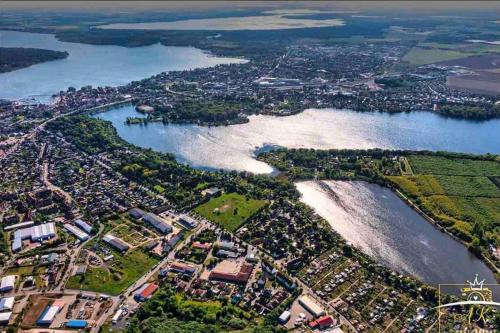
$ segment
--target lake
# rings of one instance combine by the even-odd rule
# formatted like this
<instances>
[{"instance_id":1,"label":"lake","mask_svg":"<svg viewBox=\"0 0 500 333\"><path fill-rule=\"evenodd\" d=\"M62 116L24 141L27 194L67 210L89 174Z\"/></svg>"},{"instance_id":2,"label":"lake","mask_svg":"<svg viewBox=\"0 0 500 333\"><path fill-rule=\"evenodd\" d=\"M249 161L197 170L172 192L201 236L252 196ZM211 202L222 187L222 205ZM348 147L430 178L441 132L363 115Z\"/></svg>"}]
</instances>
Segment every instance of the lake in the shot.
<instances>
[{"instance_id":1,"label":"lake","mask_svg":"<svg viewBox=\"0 0 500 333\"><path fill-rule=\"evenodd\" d=\"M51 95L72 86L78 88L86 85L99 86L115 86L124 85L134 80L139 80L166 71L182 70L214 66L220 64L247 62L242 59L215 57L199 49L191 47L167 47L159 44L148 46L132 48L107 45L92 45L77 43L70 43L58 41L53 35L10 31L0 31L0 47L23 47L47 49L68 52L69 56L64 59L42 63L18 70L0 74L0 98L13 100L24 99L33 99L40 102L50 102Z\"/></svg>"},{"instance_id":2,"label":"lake","mask_svg":"<svg viewBox=\"0 0 500 333\"><path fill-rule=\"evenodd\" d=\"M250 123L217 127L206 127L194 125L151 123L147 125L125 125L126 117L141 116L130 104L94 116L112 122L123 139L138 146L175 154L179 161L198 168L249 171L255 173L269 173L273 171L272 167L255 159L255 151L263 147L312 148L318 149L347 148L358 149L373 148L431 150L443 150L472 153L500 153L500 119L481 122L475 122L445 118L429 112L420 112L393 114L381 113L363 113L345 110L327 109L316 110L310 109L296 115L285 117L278 117L259 115L250 117Z\"/></svg>"},{"instance_id":3,"label":"lake","mask_svg":"<svg viewBox=\"0 0 500 333\"><path fill-rule=\"evenodd\" d=\"M327 181L320 182L307 181L295 183L302 196L302 201L315 209L317 213L327 220L333 228L345 239L380 263L397 271L417 277L423 281L435 286L439 283L463 283L474 278L476 273L490 283L496 283L494 276L487 266L458 242L438 230L407 205L391 190L377 185L364 182Z\"/></svg>"}]
</instances>

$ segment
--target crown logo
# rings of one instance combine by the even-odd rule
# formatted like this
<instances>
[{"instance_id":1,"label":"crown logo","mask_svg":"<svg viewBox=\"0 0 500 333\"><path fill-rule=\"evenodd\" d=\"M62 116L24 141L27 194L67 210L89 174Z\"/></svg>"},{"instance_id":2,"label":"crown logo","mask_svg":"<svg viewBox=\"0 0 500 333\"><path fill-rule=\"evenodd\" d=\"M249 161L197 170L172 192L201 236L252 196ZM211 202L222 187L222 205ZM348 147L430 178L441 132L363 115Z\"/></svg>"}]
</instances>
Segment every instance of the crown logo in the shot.
<instances>
[{"instance_id":1,"label":"crown logo","mask_svg":"<svg viewBox=\"0 0 500 333\"><path fill-rule=\"evenodd\" d=\"M469 283L471 291L472 290L482 290L485 279L484 279L480 281L478 279L478 274L476 274L473 282L467 281L467 283Z\"/></svg>"}]
</instances>

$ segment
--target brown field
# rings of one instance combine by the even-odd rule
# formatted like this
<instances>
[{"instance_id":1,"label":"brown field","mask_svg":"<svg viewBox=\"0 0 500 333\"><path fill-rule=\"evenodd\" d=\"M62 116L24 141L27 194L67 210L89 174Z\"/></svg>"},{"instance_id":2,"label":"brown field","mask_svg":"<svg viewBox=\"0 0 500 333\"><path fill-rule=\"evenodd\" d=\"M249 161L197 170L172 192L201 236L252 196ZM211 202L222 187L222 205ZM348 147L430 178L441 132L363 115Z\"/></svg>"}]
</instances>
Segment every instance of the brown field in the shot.
<instances>
[{"instance_id":1,"label":"brown field","mask_svg":"<svg viewBox=\"0 0 500 333\"><path fill-rule=\"evenodd\" d=\"M51 303L55 299L45 297L38 295L34 295L29 298L28 304L31 304L26 314L23 319L22 326L29 327L36 326L36 322L47 305Z\"/></svg>"},{"instance_id":2,"label":"brown field","mask_svg":"<svg viewBox=\"0 0 500 333\"><path fill-rule=\"evenodd\" d=\"M446 83L449 88L464 91L480 93L495 95L500 94L500 73L482 71L477 73L477 75L469 75L450 77L452 76L447 77L447 81Z\"/></svg>"}]
</instances>

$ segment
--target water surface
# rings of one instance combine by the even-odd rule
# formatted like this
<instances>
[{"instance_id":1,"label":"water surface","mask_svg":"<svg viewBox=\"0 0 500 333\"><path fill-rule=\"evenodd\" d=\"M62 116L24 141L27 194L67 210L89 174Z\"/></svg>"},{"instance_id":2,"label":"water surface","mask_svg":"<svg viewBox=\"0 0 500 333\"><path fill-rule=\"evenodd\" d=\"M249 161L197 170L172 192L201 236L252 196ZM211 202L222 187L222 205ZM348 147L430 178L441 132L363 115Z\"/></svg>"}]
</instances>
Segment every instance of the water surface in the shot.
<instances>
[{"instance_id":1,"label":"water surface","mask_svg":"<svg viewBox=\"0 0 500 333\"><path fill-rule=\"evenodd\" d=\"M111 121L123 139L138 146L175 154L179 161L195 167L247 171L258 173L269 173L274 170L268 165L255 159L255 151L261 147L278 146L290 148L309 148L322 149L345 148L358 149L373 148L431 150L442 150L472 153L500 153L500 119L481 122L475 122L445 118L429 112L420 112L393 114L381 113L363 113L345 110L327 109L310 109L293 116L284 117L262 116L251 116L249 123L229 126L207 127L188 125L150 123L146 126L125 124L126 117L141 116L132 106L128 105L96 115L100 118Z\"/></svg>"},{"instance_id":2,"label":"water surface","mask_svg":"<svg viewBox=\"0 0 500 333\"><path fill-rule=\"evenodd\" d=\"M407 205L390 190L377 185L364 182L324 181L320 182L306 181L295 184L302 195L302 201L315 209L317 213L327 220L333 228L345 239L380 263L397 271L414 276L431 285L457 283L464 283L468 280L473 280L476 273L490 283L496 283L494 276L487 266L470 252L461 244L438 230Z\"/></svg>"},{"instance_id":3,"label":"water surface","mask_svg":"<svg viewBox=\"0 0 500 333\"><path fill-rule=\"evenodd\" d=\"M70 54L67 58L43 63L15 71L0 74L0 98L7 99L19 99L34 98L39 101L44 102L49 101L51 95L71 86L77 88L87 85L98 86L116 86L123 85L135 80L139 80L165 71L182 70L214 66L218 64L237 63L246 62L246 60L240 59L215 57L199 49L191 47L168 47L158 44L149 46L130 48L107 45L92 45L77 43L70 43L58 41L53 35L10 31L0 31L0 47L16 47L39 48L60 51L66 51Z\"/></svg>"}]
</instances>

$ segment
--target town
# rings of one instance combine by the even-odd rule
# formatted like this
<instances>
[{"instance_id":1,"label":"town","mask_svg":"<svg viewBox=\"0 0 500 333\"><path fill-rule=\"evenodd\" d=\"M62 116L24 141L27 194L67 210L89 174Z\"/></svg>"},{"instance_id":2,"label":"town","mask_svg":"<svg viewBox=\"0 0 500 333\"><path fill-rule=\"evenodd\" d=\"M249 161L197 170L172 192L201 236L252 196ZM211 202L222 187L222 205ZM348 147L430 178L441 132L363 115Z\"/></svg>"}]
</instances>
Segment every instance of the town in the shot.
<instances>
[{"instance_id":1,"label":"town","mask_svg":"<svg viewBox=\"0 0 500 333\"><path fill-rule=\"evenodd\" d=\"M248 122L251 115L291 116L309 108L351 109L362 112L390 112L430 111L451 118L482 120L500 117L499 94L474 87L465 78L479 74L474 66L442 62L410 66L402 60L418 42L381 39L337 44L312 40L281 47L279 54L267 53L244 62L190 70L165 72L117 87L70 87L53 95L51 104L0 100L0 326L8 332L150 332L164 324L186 325L186 331L211 331L286 332L434 332L442 318L449 318L446 329L461 329L465 324L455 317L461 308L436 310L439 298L454 299L411 277L382 266L340 236L311 208L300 201L293 179L359 179L377 182L386 175L403 187L405 178L406 153L387 153L386 160L367 154L329 156L326 161L315 157L316 164L285 151L259 155L259 159L275 165L281 173L277 177L196 169L178 162L173 155L133 146L120 138L111 124L89 116L117 106L132 104L139 114L126 120L128 126L143 126L150 122L194 124L202 126L227 126ZM494 266L500 261L495 243L495 225L483 236L489 243L474 248ZM494 330L498 324L498 319L485 322L482 328ZM498 181L497 173L483 174ZM484 157L482 166L495 161Z\"/></svg>"}]
</instances>

